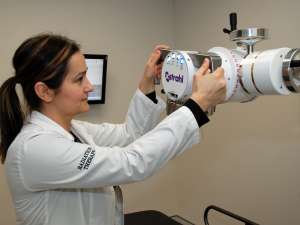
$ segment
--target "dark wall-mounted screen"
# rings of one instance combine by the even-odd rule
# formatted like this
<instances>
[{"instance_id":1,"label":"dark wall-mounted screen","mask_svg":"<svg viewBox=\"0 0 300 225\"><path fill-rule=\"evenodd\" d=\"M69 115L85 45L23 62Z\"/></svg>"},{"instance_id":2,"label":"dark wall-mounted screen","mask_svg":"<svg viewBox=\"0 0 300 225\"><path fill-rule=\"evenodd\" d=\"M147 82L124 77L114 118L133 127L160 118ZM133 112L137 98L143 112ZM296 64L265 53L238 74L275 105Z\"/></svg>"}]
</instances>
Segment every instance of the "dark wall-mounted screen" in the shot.
<instances>
[{"instance_id":1,"label":"dark wall-mounted screen","mask_svg":"<svg viewBox=\"0 0 300 225\"><path fill-rule=\"evenodd\" d=\"M103 104L105 103L105 94L106 82L107 64L107 60L108 56L106 55L92 54L84 54L86 62L88 68L87 73L87 77L94 87L93 91L89 93L88 98L88 102L94 104L96 103Z\"/></svg>"}]
</instances>

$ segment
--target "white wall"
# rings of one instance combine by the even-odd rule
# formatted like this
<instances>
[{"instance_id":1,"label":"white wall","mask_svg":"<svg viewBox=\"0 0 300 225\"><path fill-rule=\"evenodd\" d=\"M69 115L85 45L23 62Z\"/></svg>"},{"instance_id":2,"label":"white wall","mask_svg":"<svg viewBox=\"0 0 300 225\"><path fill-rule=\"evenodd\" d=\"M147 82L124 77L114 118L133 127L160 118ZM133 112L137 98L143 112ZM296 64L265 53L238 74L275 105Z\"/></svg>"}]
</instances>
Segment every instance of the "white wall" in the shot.
<instances>
[{"instance_id":1,"label":"white wall","mask_svg":"<svg viewBox=\"0 0 300 225\"><path fill-rule=\"evenodd\" d=\"M14 51L24 39L34 34L44 31L58 32L69 36L82 44L84 52L109 54L106 105L94 105L90 112L79 118L94 122L108 121L115 122L122 122L130 99L135 89L150 51L158 43L166 43L177 48L205 51L214 46L233 47L221 29L228 25L228 14L232 11L238 11L238 27L261 26L269 28L271 39L258 44L256 49L265 49L281 47L300 47L298 26L300 2L291 0L285 1L266 0L240 1L229 0L225 1L177 0L98 0L83 1L78 0L34 1L0 0L0 83L12 74L11 59ZM296 225L300 223L300 193L299 189L300 153L300 99L297 95L286 97L262 97L254 102L246 104L228 104L217 107L217 112L203 130L203 142L178 158L172 161L159 173L145 182L123 186L126 212L147 209L160 210L168 214L179 214L199 224L203 224L202 215L204 208L210 204L215 204L230 210L264 225L276 225L283 224ZM0 166L0 225L14 224L14 214L2 166ZM224 218L214 216L211 224L228 225Z\"/></svg>"},{"instance_id":2,"label":"white wall","mask_svg":"<svg viewBox=\"0 0 300 225\"><path fill-rule=\"evenodd\" d=\"M217 107L217 113L211 117L211 122L204 127L204 141L189 152L176 159L178 183L180 190L179 200L180 214L199 224L203 224L202 217L204 208L210 204L214 204L237 213L260 224L269 225L276 225L283 224L296 225L300 224L300 176L300 95L286 97L279 96L267 97L261 97L252 103L244 104L231 103ZM260 50L283 47L300 47L299 12L300 2L291 0L286 1L258 0L247 1L243 0L211 1L188 0L184 1L175 0L175 42L177 48L204 51L216 46L234 48L234 45L222 31L224 27L229 27L229 12L238 12L238 28L257 27L264 27L269 28L271 39L258 44L255 49ZM211 224L236 224L224 221L222 216L215 218L211 216Z\"/></svg>"}]
</instances>

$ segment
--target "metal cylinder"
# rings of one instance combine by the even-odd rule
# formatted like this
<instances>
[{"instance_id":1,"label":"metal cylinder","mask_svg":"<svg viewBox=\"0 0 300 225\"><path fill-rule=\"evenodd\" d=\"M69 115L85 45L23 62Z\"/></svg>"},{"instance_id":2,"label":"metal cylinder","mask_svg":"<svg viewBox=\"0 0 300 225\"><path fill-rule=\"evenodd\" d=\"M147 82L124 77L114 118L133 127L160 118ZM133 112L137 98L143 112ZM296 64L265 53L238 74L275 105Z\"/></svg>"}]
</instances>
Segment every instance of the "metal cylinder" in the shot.
<instances>
[{"instance_id":1,"label":"metal cylinder","mask_svg":"<svg viewBox=\"0 0 300 225\"><path fill-rule=\"evenodd\" d=\"M282 74L284 82L287 88L292 92L299 93L300 91L300 49L298 48L294 48L296 49L291 49L285 56L282 66Z\"/></svg>"}]
</instances>

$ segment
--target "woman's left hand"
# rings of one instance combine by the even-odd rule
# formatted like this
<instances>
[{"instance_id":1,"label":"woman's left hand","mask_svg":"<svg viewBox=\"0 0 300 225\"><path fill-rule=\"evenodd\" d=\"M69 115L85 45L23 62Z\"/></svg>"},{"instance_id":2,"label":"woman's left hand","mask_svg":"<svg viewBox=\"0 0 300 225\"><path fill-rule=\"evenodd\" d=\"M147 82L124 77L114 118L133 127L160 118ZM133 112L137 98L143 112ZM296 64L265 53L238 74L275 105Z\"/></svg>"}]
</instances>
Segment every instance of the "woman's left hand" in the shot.
<instances>
[{"instance_id":1,"label":"woman's left hand","mask_svg":"<svg viewBox=\"0 0 300 225\"><path fill-rule=\"evenodd\" d=\"M145 95L150 93L154 91L155 90L155 86L154 81L155 78L160 79L161 77L162 63L158 64L157 63L159 59L161 54L160 49L170 49L170 47L166 45L157 45L154 49L149 58L145 66L144 73L141 80L139 84L139 88Z\"/></svg>"}]
</instances>

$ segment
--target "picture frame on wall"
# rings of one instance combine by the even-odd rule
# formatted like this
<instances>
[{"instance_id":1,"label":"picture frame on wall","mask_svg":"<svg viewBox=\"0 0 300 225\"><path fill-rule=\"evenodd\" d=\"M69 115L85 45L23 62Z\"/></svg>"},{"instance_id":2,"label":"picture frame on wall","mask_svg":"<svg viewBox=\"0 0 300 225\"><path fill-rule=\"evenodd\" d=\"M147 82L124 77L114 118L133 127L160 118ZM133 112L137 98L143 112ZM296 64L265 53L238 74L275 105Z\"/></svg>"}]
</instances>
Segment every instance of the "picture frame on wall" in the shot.
<instances>
[{"instance_id":1,"label":"picture frame on wall","mask_svg":"<svg viewBox=\"0 0 300 225\"><path fill-rule=\"evenodd\" d=\"M108 55L102 54L84 54L85 60L88 68L87 72L87 76L89 80L92 84L94 88L93 91L88 94L88 103L93 104L104 104L105 102L106 79L107 71L107 65Z\"/></svg>"}]
</instances>

